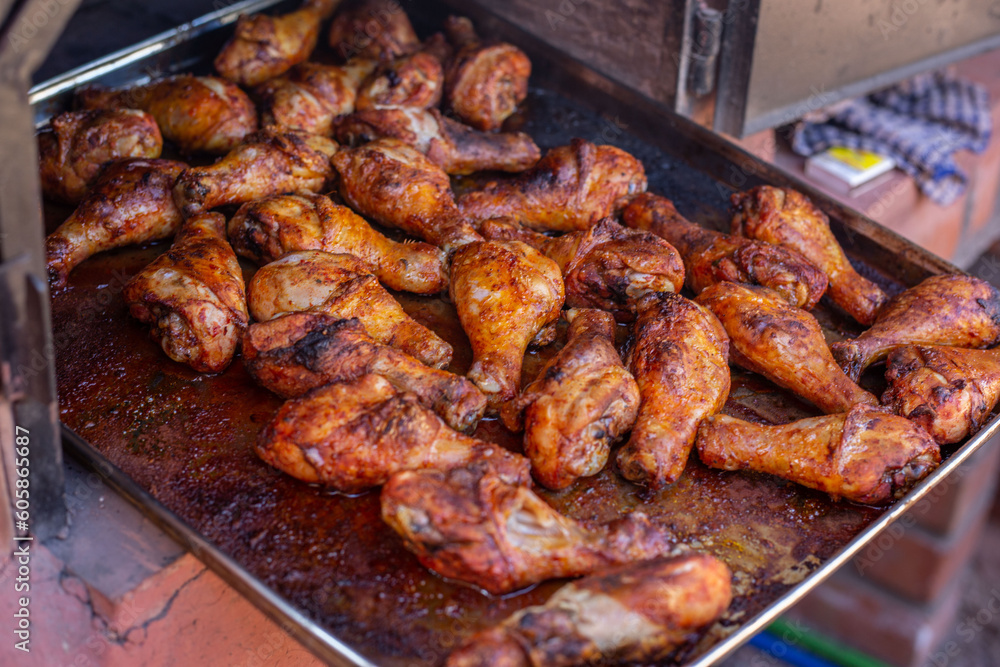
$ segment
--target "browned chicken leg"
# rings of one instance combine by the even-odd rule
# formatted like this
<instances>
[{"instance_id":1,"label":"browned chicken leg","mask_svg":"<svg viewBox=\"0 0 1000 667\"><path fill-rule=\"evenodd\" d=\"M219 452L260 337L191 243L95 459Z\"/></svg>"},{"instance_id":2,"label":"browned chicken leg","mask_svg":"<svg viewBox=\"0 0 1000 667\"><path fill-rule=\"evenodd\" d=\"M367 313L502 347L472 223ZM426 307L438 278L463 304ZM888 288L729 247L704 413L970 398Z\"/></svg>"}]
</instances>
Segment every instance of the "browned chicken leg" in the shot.
<instances>
[{"instance_id":1,"label":"browned chicken leg","mask_svg":"<svg viewBox=\"0 0 1000 667\"><path fill-rule=\"evenodd\" d=\"M147 84L123 90L110 90L97 86L83 89L76 94L76 104L86 109L123 107L143 110L153 116L164 138L172 142L185 154L201 152L225 154L241 143L245 136L257 130L257 113L253 102L237 85L217 77L199 77L188 75L179 75L156 80Z\"/></svg>"},{"instance_id":2,"label":"browned chicken leg","mask_svg":"<svg viewBox=\"0 0 1000 667\"><path fill-rule=\"evenodd\" d=\"M521 609L494 628L475 634L449 656L446 667L573 667L578 665L657 662L666 658L719 618L729 606L732 598L731 571L721 560L706 554L688 554L627 564L571 582L554 593L545 604Z\"/></svg>"},{"instance_id":3,"label":"browned chicken leg","mask_svg":"<svg viewBox=\"0 0 1000 667\"><path fill-rule=\"evenodd\" d=\"M484 188L467 192L458 198L457 203L462 214L475 224L501 217L510 217L525 226L542 231L570 231L587 229L622 206L625 197L645 191L647 183L642 163L628 153L612 146L597 146L581 139L575 139L568 145L549 150L534 167L518 175L487 183Z\"/></svg>"},{"instance_id":4,"label":"browned chicken leg","mask_svg":"<svg viewBox=\"0 0 1000 667\"><path fill-rule=\"evenodd\" d=\"M335 175L329 159L337 152L337 144L332 140L316 135L294 132L280 133L267 128L246 137L245 142L212 165L188 169L180 175L174 190L175 200L185 216L226 204L239 204L278 193L315 193L327 189Z\"/></svg>"},{"instance_id":5,"label":"browned chicken leg","mask_svg":"<svg viewBox=\"0 0 1000 667\"><path fill-rule=\"evenodd\" d=\"M554 238L501 221L486 221L481 228L482 235L491 240L519 240L532 246L557 263L564 277L567 305L571 307L596 308L613 312L620 321L631 320L635 309L634 299L648 292L673 292L681 290L684 280L684 267L676 250L668 243L655 235L622 227L609 217L587 230L569 233Z\"/></svg>"},{"instance_id":6,"label":"browned chicken leg","mask_svg":"<svg viewBox=\"0 0 1000 667\"><path fill-rule=\"evenodd\" d=\"M252 377L264 387L286 398L296 397L325 384L353 382L365 374L380 375L399 390L413 393L421 404L437 413L453 429L467 431L475 428L486 407L486 398L467 378L429 367L416 359L394 348L374 342L358 319L339 319L324 313L307 311L285 315L268 321L251 325L243 341L244 364Z\"/></svg>"},{"instance_id":7,"label":"browned chicken leg","mask_svg":"<svg viewBox=\"0 0 1000 667\"><path fill-rule=\"evenodd\" d=\"M982 429L1000 400L1000 350L977 350L940 346L904 346L896 349L888 355L886 378L889 386L882 398L883 403L897 413L924 427L939 444L953 444Z\"/></svg>"},{"instance_id":8,"label":"browned chicken leg","mask_svg":"<svg viewBox=\"0 0 1000 667\"><path fill-rule=\"evenodd\" d=\"M634 342L627 359L627 364L639 387L641 399L640 410L629 441L618 453L617 462L623 476L631 481L655 489L677 481L686 465L699 423L702 419L721 410L728 396L731 382L727 359L729 342L722 326L709 310L675 293L650 293L638 299Z\"/></svg>"},{"instance_id":9,"label":"browned chicken leg","mask_svg":"<svg viewBox=\"0 0 1000 667\"><path fill-rule=\"evenodd\" d=\"M797 191L765 186L760 186L746 192L734 194L731 199L735 210L732 222L732 230L735 234L785 247L799 252L828 276L829 284L828 289L831 299L861 324L870 325L887 298L884 292L876 285L856 272L831 232L828 217L806 197Z\"/></svg>"},{"instance_id":10,"label":"browned chicken leg","mask_svg":"<svg viewBox=\"0 0 1000 667\"><path fill-rule=\"evenodd\" d=\"M321 20L337 3L306 2L300 9L284 15L274 16L259 14L239 16L233 35L214 60L215 69L226 79L245 86L255 86L284 73L295 65L308 59L316 45Z\"/></svg>"},{"instance_id":11,"label":"browned chicken leg","mask_svg":"<svg viewBox=\"0 0 1000 667\"><path fill-rule=\"evenodd\" d=\"M639 410L639 389L634 379L624 366L614 345L615 322L611 315L598 309L567 310L565 315L570 324L567 344L541 370L536 380L527 386L518 398L503 409L504 422L512 431L520 430L523 412L525 454L532 462L533 476L543 485L552 489L564 489L580 477L595 475L604 468L613 443L632 427Z\"/></svg>"},{"instance_id":12,"label":"browned chicken leg","mask_svg":"<svg viewBox=\"0 0 1000 667\"><path fill-rule=\"evenodd\" d=\"M970 276L960 275L937 275L929 278L893 298L880 312L873 326L854 339L835 343L831 348L834 356L848 375L856 380L868 366L884 359L893 349L905 345L941 345L971 348L990 347L1000 342L1000 292L987 282Z\"/></svg>"},{"instance_id":13,"label":"browned chicken leg","mask_svg":"<svg viewBox=\"0 0 1000 667\"><path fill-rule=\"evenodd\" d=\"M452 16L445 21L445 31L456 52L446 74L446 106L462 120L478 130L491 131L499 129L504 121L527 96L528 82L531 72L531 62L521 50L508 43L484 44L477 36L470 19Z\"/></svg>"},{"instance_id":14,"label":"browned chicken leg","mask_svg":"<svg viewBox=\"0 0 1000 667\"><path fill-rule=\"evenodd\" d=\"M52 118L48 126L41 129L37 136L39 156L39 171L43 196L49 199L75 204L81 202L107 162L125 158L159 158L162 148L162 136L154 118L143 111L127 109L110 109L62 113Z\"/></svg>"},{"instance_id":15,"label":"browned chicken leg","mask_svg":"<svg viewBox=\"0 0 1000 667\"><path fill-rule=\"evenodd\" d=\"M435 368L443 368L451 361L453 351L450 345L406 314L398 302L368 273L367 264L351 255L310 250L290 253L258 270L250 282L248 289L249 309L256 321L264 322L285 314L308 310L328 314L338 319L358 318L375 342L394 347Z\"/></svg>"},{"instance_id":16,"label":"browned chicken leg","mask_svg":"<svg viewBox=\"0 0 1000 667\"><path fill-rule=\"evenodd\" d=\"M813 308L827 289L828 280L826 275L797 251L759 241L719 233L689 222L678 213L670 200L651 193L642 193L631 200L622 213L623 222L628 227L653 233L669 242L683 258L688 286L696 295L709 286L724 281L761 285L773 289L791 305L809 310Z\"/></svg>"},{"instance_id":17,"label":"browned chicken leg","mask_svg":"<svg viewBox=\"0 0 1000 667\"><path fill-rule=\"evenodd\" d=\"M363 0L346 5L334 16L329 33L329 44L344 61L357 57L379 60L389 60L414 52L420 48L420 42L402 6L397 2L383 2L379 0Z\"/></svg>"},{"instance_id":18,"label":"browned chicken leg","mask_svg":"<svg viewBox=\"0 0 1000 667\"><path fill-rule=\"evenodd\" d=\"M516 241L506 242L482 241L463 246L454 254L451 271L450 296L457 309L459 320L470 341L474 359L468 375L486 395L493 410L499 410L502 404L515 398L521 386L521 370L527 346L543 327L557 319L565 299L563 282L556 264L525 244Z\"/></svg>"},{"instance_id":19,"label":"browned chicken leg","mask_svg":"<svg viewBox=\"0 0 1000 667\"><path fill-rule=\"evenodd\" d=\"M875 396L861 388L843 373L831 354L819 324L811 314L789 305L774 291L763 287L726 282L714 285L704 290L696 300L711 310L726 329L730 342L730 358L733 363L765 377L810 402L825 413L845 412L858 403L874 406L879 404Z\"/></svg>"},{"instance_id":20,"label":"browned chicken leg","mask_svg":"<svg viewBox=\"0 0 1000 667\"><path fill-rule=\"evenodd\" d=\"M635 512L609 524L588 528L555 511L531 490L500 475L485 461L446 471L434 470L414 470L396 474L384 485L381 496L383 520L403 538L405 547L415 554L423 565L445 577L469 583L499 596L548 579L579 576L602 570L614 565L653 558L667 552L672 543L664 530L650 523L645 514Z\"/></svg>"},{"instance_id":21,"label":"browned chicken leg","mask_svg":"<svg viewBox=\"0 0 1000 667\"><path fill-rule=\"evenodd\" d=\"M429 468L436 470L488 464L498 479L513 484L530 483L528 460L497 445L477 440L452 430L433 412L422 405L414 394L397 391L388 380L375 375L366 375L349 384L332 384L319 388L300 398L287 400L257 438L257 453L264 461L296 478L309 483L320 483L346 493L356 493L383 484L399 471Z\"/></svg>"},{"instance_id":22,"label":"browned chicken leg","mask_svg":"<svg viewBox=\"0 0 1000 667\"><path fill-rule=\"evenodd\" d=\"M79 264L96 253L123 246L168 238L176 233L183 220L173 200L172 189L178 174L188 166L177 161L163 160L128 159L114 162L104 170L87 196L65 222L46 239L46 254L50 280L54 288L65 285L69 273Z\"/></svg>"},{"instance_id":23,"label":"browned chicken leg","mask_svg":"<svg viewBox=\"0 0 1000 667\"><path fill-rule=\"evenodd\" d=\"M289 252L311 249L322 250L331 253L350 253L365 262L368 272L375 274L383 284L392 289L423 294L436 294L448 288L448 279L444 253L437 247L423 243L401 243L390 240L375 230L362 218L346 207L334 204L323 195L278 195L257 200L243 205L229 222L229 237L235 252L262 265L273 261Z\"/></svg>"},{"instance_id":24,"label":"browned chicken leg","mask_svg":"<svg viewBox=\"0 0 1000 667\"><path fill-rule=\"evenodd\" d=\"M529 168L539 160L540 150L528 135L519 132L490 134L480 132L444 116L436 109L410 109L370 109L356 112L338 122L335 135L340 142L353 146L385 137L397 139L426 155L429 160L449 174L467 174L482 170L494 170L516 172Z\"/></svg>"},{"instance_id":25,"label":"browned chicken leg","mask_svg":"<svg viewBox=\"0 0 1000 667\"><path fill-rule=\"evenodd\" d=\"M341 194L348 203L361 214L383 225L400 229L407 233L440 246L448 252L464 245L482 239L473 227L461 217L455 205L448 175L418 151L395 139L386 138L374 141L357 148L340 150L332 159L340 176Z\"/></svg>"},{"instance_id":26,"label":"browned chicken leg","mask_svg":"<svg viewBox=\"0 0 1000 667\"><path fill-rule=\"evenodd\" d=\"M711 417L702 422L698 435L697 446L701 460L709 466L726 470L752 470L775 475L799 484L860 503L877 504L900 497L916 483L935 469L940 461L939 447L923 428L903 418L863 404L857 404L847 413L804 419L779 426L762 426L724 415Z\"/></svg>"},{"instance_id":27,"label":"browned chicken leg","mask_svg":"<svg viewBox=\"0 0 1000 667\"><path fill-rule=\"evenodd\" d=\"M301 63L282 76L268 81L255 88L255 94L261 101L262 113L261 117L263 125L272 125L283 130L300 131L328 136L332 134L335 118L354 111L358 88L362 82L375 69L376 61L360 59L339 67L314 63Z\"/></svg>"},{"instance_id":28,"label":"browned chicken leg","mask_svg":"<svg viewBox=\"0 0 1000 667\"><path fill-rule=\"evenodd\" d=\"M127 283L123 291L123 297L133 317L151 326L150 333L172 360L189 365L198 372L215 373L224 370L231 361L248 323L243 277L236 257L225 238L225 217L216 213L203 213L186 220L168 251L155 260Z\"/></svg>"},{"instance_id":29,"label":"browned chicken leg","mask_svg":"<svg viewBox=\"0 0 1000 667\"><path fill-rule=\"evenodd\" d=\"M444 75L441 63L435 56L423 51L418 52L381 63L377 67L362 83L359 88L355 105L358 110L405 108L424 109L437 106L441 99L444 83Z\"/></svg>"}]
</instances>

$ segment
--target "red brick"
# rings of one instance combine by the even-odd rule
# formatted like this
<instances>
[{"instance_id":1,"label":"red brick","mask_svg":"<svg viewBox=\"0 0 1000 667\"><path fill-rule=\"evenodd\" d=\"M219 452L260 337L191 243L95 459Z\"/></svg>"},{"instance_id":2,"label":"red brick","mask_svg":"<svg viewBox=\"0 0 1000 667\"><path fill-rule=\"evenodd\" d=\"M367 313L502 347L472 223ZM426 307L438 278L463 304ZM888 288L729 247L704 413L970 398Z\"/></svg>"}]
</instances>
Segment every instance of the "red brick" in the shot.
<instances>
[{"instance_id":1,"label":"red brick","mask_svg":"<svg viewBox=\"0 0 1000 667\"><path fill-rule=\"evenodd\" d=\"M935 534L943 536L953 531L968 514L976 503L983 495L990 496L995 492L998 464L1000 460L1000 437L995 437L987 442L951 475L938 484L933 490L910 511L919 526Z\"/></svg>"},{"instance_id":2,"label":"red brick","mask_svg":"<svg viewBox=\"0 0 1000 667\"><path fill-rule=\"evenodd\" d=\"M918 603L926 603L938 597L943 589L956 578L976 547L989 513L992 495L979 497L974 510L951 535L942 538L923 530L910 519L903 517L884 532L853 560L855 573L872 583L883 587L898 595Z\"/></svg>"},{"instance_id":3,"label":"red brick","mask_svg":"<svg viewBox=\"0 0 1000 667\"><path fill-rule=\"evenodd\" d=\"M956 579L932 605L914 605L852 575L844 568L797 604L789 614L791 620L816 629L823 634L896 667L914 667L925 664L927 658L951 631L961 598L960 580Z\"/></svg>"}]
</instances>

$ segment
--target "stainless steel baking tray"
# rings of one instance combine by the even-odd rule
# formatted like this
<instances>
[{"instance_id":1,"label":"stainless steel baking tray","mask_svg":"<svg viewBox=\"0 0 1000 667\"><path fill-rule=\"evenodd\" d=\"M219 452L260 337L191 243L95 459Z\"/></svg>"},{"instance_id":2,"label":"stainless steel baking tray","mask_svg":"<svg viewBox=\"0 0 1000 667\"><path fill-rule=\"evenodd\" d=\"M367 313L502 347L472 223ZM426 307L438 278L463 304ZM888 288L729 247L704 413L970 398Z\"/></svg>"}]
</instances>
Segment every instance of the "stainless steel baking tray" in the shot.
<instances>
[{"instance_id":1,"label":"stainless steel baking tray","mask_svg":"<svg viewBox=\"0 0 1000 667\"><path fill-rule=\"evenodd\" d=\"M472 589L441 580L420 567L379 519L377 495L332 496L274 471L255 458L251 445L258 430L280 401L252 383L238 362L221 375L206 378L168 360L127 312L119 294L125 281L166 247L155 245L106 253L85 262L72 274L69 288L53 296L53 321L61 411L68 446L221 576L258 605L322 659L337 664L434 664L469 633L548 597L561 582L551 582L512 596L492 600ZM986 442L1000 426L996 417L974 438L947 453L943 465L902 500L882 509L833 502L823 495L761 475L712 471L693 460L678 485L651 495L625 484L611 469L564 493L541 492L555 507L580 520L604 519L636 507L671 527L682 541L719 555L735 569L737 597L725 618L697 641L674 656L674 662L709 665L735 649L847 561ZM421 34L429 34L449 12L469 14L483 34L518 44L533 60L532 91L514 122L545 148L566 143L575 136L623 147L644 161L652 190L672 198L682 213L708 227L726 228L729 193L763 183L797 188L812 198L832 217L834 230L859 269L894 293L932 274L957 269L727 142L594 71L475 4L415 0L404 5ZM39 123L68 105L74 88L89 82L122 85L177 71L206 72L239 12L260 10L277 3L266 1L241 3L35 87L30 94ZM808 408L761 379L737 371L727 411L781 422L810 413ZM441 300L400 295L405 308L456 346L455 371L465 372L470 353L450 305ZM859 330L825 302L815 312L831 338L854 334ZM481 424L479 435L516 447L495 421ZM45 206L50 230L68 214L67 209ZM532 353L526 367L529 375L555 348Z\"/></svg>"}]
</instances>

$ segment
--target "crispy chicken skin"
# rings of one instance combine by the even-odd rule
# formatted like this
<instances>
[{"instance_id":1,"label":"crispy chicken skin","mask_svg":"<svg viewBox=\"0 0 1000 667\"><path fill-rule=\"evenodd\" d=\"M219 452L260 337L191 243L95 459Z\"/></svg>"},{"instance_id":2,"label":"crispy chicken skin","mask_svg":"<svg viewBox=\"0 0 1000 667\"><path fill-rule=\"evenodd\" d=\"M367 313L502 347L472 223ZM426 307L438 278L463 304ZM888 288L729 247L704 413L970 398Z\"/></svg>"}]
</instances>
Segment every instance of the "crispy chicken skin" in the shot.
<instances>
[{"instance_id":1,"label":"crispy chicken skin","mask_svg":"<svg viewBox=\"0 0 1000 667\"><path fill-rule=\"evenodd\" d=\"M647 192L634 197L622 212L622 220L627 227L652 233L668 241L680 254L683 259L688 286L696 295L711 285L725 281L760 285L773 289L791 305L809 310L813 308L827 289L828 280L826 275L797 251L763 242L719 233L692 223L679 214L669 199Z\"/></svg>"},{"instance_id":2,"label":"crispy chicken skin","mask_svg":"<svg viewBox=\"0 0 1000 667\"><path fill-rule=\"evenodd\" d=\"M564 314L570 325L567 344L541 370L536 380L527 386L518 398L503 409L504 423L512 430L519 430L523 421L525 454L531 460L533 475L538 482L551 489L564 489L580 477L595 475L605 467L612 444L632 427L639 410L639 389L632 375L626 370L614 345L615 321L609 313L593 309L568 310Z\"/></svg>"},{"instance_id":3,"label":"crispy chicken skin","mask_svg":"<svg viewBox=\"0 0 1000 667\"><path fill-rule=\"evenodd\" d=\"M410 393L397 391L389 381L376 375L365 375L350 383L327 385L283 404L269 424L259 434L256 447L258 455L267 463L302 481L322 484L347 493L357 493L383 484L399 471L423 469L443 470L459 467L488 464L498 479L514 484L531 482L528 460L499 446L456 432Z\"/></svg>"},{"instance_id":4,"label":"crispy chicken skin","mask_svg":"<svg viewBox=\"0 0 1000 667\"><path fill-rule=\"evenodd\" d=\"M570 667L589 664L646 663L662 660L720 617L729 606L732 598L732 573L721 560L706 554L687 554L625 564L569 583L554 593L545 604L520 610L495 627L475 634L449 656L446 667Z\"/></svg>"},{"instance_id":5,"label":"crispy chicken skin","mask_svg":"<svg viewBox=\"0 0 1000 667\"><path fill-rule=\"evenodd\" d=\"M340 150L332 159L339 174L341 195L349 205L363 215L381 224L395 228L439 246L447 252L481 239L475 229L463 219L455 205L448 176L442 169L429 161L422 153L395 139L383 138L356 148Z\"/></svg>"},{"instance_id":6,"label":"crispy chicken skin","mask_svg":"<svg viewBox=\"0 0 1000 667\"><path fill-rule=\"evenodd\" d=\"M826 274L829 280L828 292L832 300L861 324L870 325L887 299L885 293L876 285L856 272L831 232L828 217L806 197L797 191L765 186L759 186L749 191L732 195L731 200L735 210L732 221L732 233L797 251Z\"/></svg>"},{"instance_id":7,"label":"crispy chicken skin","mask_svg":"<svg viewBox=\"0 0 1000 667\"><path fill-rule=\"evenodd\" d=\"M676 250L668 243L655 235L622 227L609 217L589 229L565 234L554 238L499 220L487 221L481 227L481 233L490 240L520 240L532 246L557 263L564 276L567 306L582 308L596 308L613 312L620 321L632 320L636 298L648 292L675 292L680 290L684 281L684 266Z\"/></svg>"},{"instance_id":8,"label":"crispy chicken skin","mask_svg":"<svg viewBox=\"0 0 1000 667\"><path fill-rule=\"evenodd\" d=\"M256 87L254 91L261 104L261 119L263 125L269 125L288 131L300 131L327 136L331 135L337 117L354 112L358 89L362 82L375 69L376 61L360 59L339 67L315 63L301 63L282 76L270 80Z\"/></svg>"},{"instance_id":9,"label":"crispy chicken skin","mask_svg":"<svg viewBox=\"0 0 1000 667\"><path fill-rule=\"evenodd\" d=\"M541 155L538 147L528 135L520 132L489 134L478 131L443 115L436 109L369 109L357 112L340 120L337 124L335 135L341 143L353 146L386 137L397 139L426 155L430 161L449 174L462 175L484 170L520 172L534 165Z\"/></svg>"},{"instance_id":10,"label":"crispy chicken skin","mask_svg":"<svg viewBox=\"0 0 1000 667\"><path fill-rule=\"evenodd\" d=\"M1000 350L975 350L942 346L905 346L896 349L888 355L886 377L888 388L882 397L882 403L895 412L922 426L942 445L955 443L981 429L1000 400Z\"/></svg>"},{"instance_id":11,"label":"crispy chicken skin","mask_svg":"<svg viewBox=\"0 0 1000 667\"><path fill-rule=\"evenodd\" d=\"M235 83L245 86L255 86L287 72L291 67L308 59L316 46L320 24L325 12L319 3L306 2L300 9L284 15L274 16L259 14L239 16L233 35L216 57L214 65L221 76Z\"/></svg>"},{"instance_id":12,"label":"crispy chicken skin","mask_svg":"<svg viewBox=\"0 0 1000 667\"><path fill-rule=\"evenodd\" d=\"M441 99L444 82L444 76L441 62L434 56L424 50L386 62L380 63L359 87L355 105L358 110L377 109L409 108L424 109L437 106Z\"/></svg>"},{"instance_id":13,"label":"crispy chicken skin","mask_svg":"<svg viewBox=\"0 0 1000 667\"><path fill-rule=\"evenodd\" d=\"M481 131L496 131L526 97L531 69L531 62L521 50L508 43L484 44L477 35L469 18L450 16L445 22L445 33L456 52L446 72L445 105L467 124Z\"/></svg>"},{"instance_id":14,"label":"crispy chicken skin","mask_svg":"<svg viewBox=\"0 0 1000 667\"><path fill-rule=\"evenodd\" d=\"M122 90L111 90L98 86L87 87L77 92L75 102L82 108L89 109L123 107L143 110L154 118L164 138L172 142L185 154L200 153L225 154L241 143L245 136L257 130L257 110L247 94L235 84L217 77L206 76L178 75L155 80L147 84Z\"/></svg>"},{"instance_id":15,"label":"crispy chicken skin","mask_svg":"<svg viewBox=\"0 0 1000 667\"><path fill-rule=\"evenodd\" d=\"M706 419L699 427L697 445L700 458L706 465L726 470L752 470L769 474L858 503L879 504L900 497L916 483L935 469L940 461L939 447L923 428L901 417L885 412L880 408L857 403L849 412L800 420L788 424L773 426L755 424L724 415L717 415Z\"/></svg>"},{"instance_id":16,"label":"crispy chicken skin","mask_svg":"<svg viewBox=\"0 0 1000 667\"><path fill-rule=\"evenodd\" d=\"M856 380L867 367L886 358L893 349L905 345L941 345L970 348L985 348L1000 343L1000 291L985 281L967 275L938 275L928 278L916 286L894 297L880 312L872 327L854 339L835 343L831 347L834 356L848 375Z\"/></svg>"},{"instance_id":17,"label":"crispy chicken skin","mask_svg":"<svg viewBox=\"0 0 1000 667\"><path fill-rule=\"evenodd\" d=\"M150 333L170 358L203 373L219 373L229 365L247 327L248 317L243 278L236 256L225 239L225 217L216 213L203 213L187 219L175 237L172 247L130 280L123 289L123 297L133 317L151 326Z\"/></svg>"},{"instance_id":18,"label":"crispy chicken skin","mask_svg":"<svg viewBox=\"0 0 1000 667\"><path fill-rule=\"evenodd\" d=\"M333 254L315 250L291 252L258 270L248 285L248 302L251 313L256 321L265 322L285 314L309 310L328 314L336 318L358 318L370 336L378 343L391 346L414 357L431 367L444 368L451 360L453 351L450 345L406 314L398 302L382 287L363 261L349 254Z\"/></svg>"},{"instance_id":19,"label":"crispy chicken skin","mask_svg":"<svg viewBox=\"0 0 1000 667\"><path fill-rule=\"evenodd\" d=\"M383 2L379 0L364 0L343 7L333 19L329 33L329 44L344 61L357 57L379 60L389 60L415 52L420 48L420 42L402 6L397 2Z\"/></svg>"},{"instance_id":20,"label":"crispy chicken skin","mask_svg":"<svg viewBox=\"0 0 1000 667\"><path fill-rule=\"evenodd\" d=\"M656 489L677 481L685 468L700 420L722 409L728 397L731 381L727 360L729 344L725 331L714 315L704 307L675 293L649 293L638 300L633 343L625 362L637 382L641 398L639 413L628 443L618 451L617 461L621 474L632 482Z\"/></svg>"},{"instance_id":21,"label":"crispy chicken skin","mask_svg":"<svg viewBox=\"0 0 1000 667\"><path fill-rule=\"evenodd\" d=\"M248 372L262 386L286 398L296 397L325 384L352 382L367 374L377 375L389 381L397 390L413 393L421 404L437 413L453 429L466 431L475 428L486 407L486 398L467 378L429 367L411 356L373 340L357 318L340 319L321 312L307 311L289 314L268 321L251 325L243 341L243 359Z\"/></svg>"},{"instance_id":22,"label":"crispy chicken skin","mask_svg":"<svg viewBox=\"0 0 1000 667\"><path fill-rule=\"evenodd\" d=\"M107 162L127 158L159 158L162 148L162 136L154 118L143 111L128 109L101 109L99 110L65 112L54 117L37 135L39 158L39 171L43 196L49 199L74 204L80 203Z\"/></svg>"},{"instance_id":23,"label":"crispy chicken skin","mask_svg":"<svg viewBox=\"0 0 1000 667\"><path fill-rule=\"evenodd\" d=\"M813 404L825 413L845 412L857 403L878 406L877 399L846 376L837 364L828 348L820 325L812 315L803 310L789 305L774 291L764 287L731 283L718 283L703 291L696 300L713 312L725 328L730 340L730 360L743 368L759 374Z\"/></svg>"},{"instance_id":24,"label":"crispy chicken skin","mask_svg":"<svg viewBox=\"0 0 1000 667\"><path fill-rule=\"evenodd\" d=\"M445 577L469 583L498 596L548 579L579 576L602 570L614 565L653 558L666 553L673 544L665 531L651 523L644 513L635 512L613 522L590 528L558 513L524 484L518 484L497 473L489 462L481 461L446 471L425 469L397 473L384 485L381 495L382 519L402 537L405 545L426 567Z\"/></svg>"},{"instance_id":25,"label":"crispy chicken skin","mask_svg":"<svg viewBox=\"0 0 1000 667\"><path fill-rule=\"evenodd\" d=\"M172 188L179 173L187 167L183 162L158 159L129 159L114 162L105 168L89 193L69 218L46 238L46 255L50 282L54 288L64 286L70 272L83 261L96 253L123 246L168 238L174 235L183 222L180 212L173 202Z\"/></svg>"},{"instance_id":26,"label":"crispy chicken skin","mask_svg":"<svg viewBox=\"0 0 1000 667\"><path fill-rule=\"evenodd\" d=\"M530 169L514 176L489 182L482 189L469 191L459 197L457 203L462 215L477 224L493 218L508 217L527 227L541 231L559 231L564 232L587 229L603 218L615 213L626 197L645 191L647 183L642 163L626 152L611 146L598 146L581 139L574 139L570 145L551 149Z\"/></svg>"},{"instance_id":27,"label":"crispy chicken skin","mask_svg":"<svg viewBox=\"0 0 1000 667\"><path fill-rule=\"evenodd\" d=\"M246 137L244 142L212 165L185 170L179 177L174 190L175 201L185 215L227 204L240 204L278 193L313 193L326 190L335 175L329 159L337 152L338 145L333 140L312 134L265 129Z\"/></svg>"},{"instance_id":28,"label":"crispy chicken skin","mask_svg":"<svg viewBox=\"0 0 1000 667\"><path fill-rule=\"evenodd\" d=\"M503 404L515 398L521 387L521 370L527 346L543 328L558 319L565 297L563 282L556 264L529 246L517 241L505 242L483 241L464 246L454 253L451 270L450 295L463 328L469 339L473 354L473 362L467 376L487 395L492 410L499 410Z\"/></svg>"},{"instance_id":29,"label":"crispy chicken skin","mask_svg":"<svg viewBox=\"0 0 1000 667\"><path fill-rule=\"evenodd\" d=\"M244 204L229 222L229 239L238 255L248 258L262 265L274 261L289 252L314 249L334 253L349 253L362 260L370 272L391 289L422 294L435 294L448 289L448 277L444 253L437 247L424 243L400 243L387 238L375 230L362 218L345 206L337 205L323 195L275 195Z\"/></svg>"}]
</instances>

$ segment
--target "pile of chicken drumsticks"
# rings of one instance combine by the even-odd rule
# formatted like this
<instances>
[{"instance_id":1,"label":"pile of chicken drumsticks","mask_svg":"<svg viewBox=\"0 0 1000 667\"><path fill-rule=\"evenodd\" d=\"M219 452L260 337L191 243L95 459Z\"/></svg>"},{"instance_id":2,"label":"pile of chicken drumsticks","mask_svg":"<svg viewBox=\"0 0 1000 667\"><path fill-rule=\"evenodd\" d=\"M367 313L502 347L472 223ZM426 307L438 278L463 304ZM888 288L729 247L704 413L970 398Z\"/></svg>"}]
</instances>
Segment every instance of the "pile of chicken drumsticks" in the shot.
<instances>
[{"instance_id":1,"label":"pile of chicken drumsticks","mask_svg":"<svg viewBox=\"0 0 1000 667\"><path fill-rule=\"evenodd\" d=\"M310 0L288 15L243 17L214 63L219 76L176 75L120 91L91 86L77 92L77 110L59 114L38 135L44 197L78 206L46 242L52 288L63 289L73 268L99 251L173 238L172 246L124 286L126 304L170 358L203 373L222 373L238 352L253 379L287 400L258 438L261 459L301 480L352 494L381 486L382 517L426 567L500 595L552 578L583 576L550 599L470 638L450 656L448 665L560 665L663 658L721 616L731 602L730 571L713 556L678 551L668 532L637 511L605 525L584 525L556 512L531 489L533 483L560 490L604 469L616 441L619 474L652 490L677 482L693 447L709 467L762 471L852 502L879 504L899 496L939 465L940 446L957 443L984 425L1000 396L1000 318L1000 293L986 282L963 275L937 275L892 298L855 271L831 232L827 216L799 192L764 185L733 195L732 236L684 220L668 199L648 192L643 164L619 148L577 140L542 154L529 135L501 130L527 94L531 62L516 46L481 40L467 18L448 17L441 32L421 42L398 4L363 0L336 11L328 36L340 65L310 62L324 20L334 14L337 0ZM761 425L720 414L730 391L730 364L761 375L810 403L825 415L781 425ZM448 295L472 347L473 364L465 377L447 370L454 350L437 334L408 315L390 291ZM823 295L868 330L829 346L811 310ZM522 389L522 365L528 347L553 342L560 317L568 323L568 341ZM468 435L487 414L523 435L523 455ZM857 384L863 370L884 360L888 387L880 400ZM160 158L165 139L184 157L222 156L206 167ZM456 197L450 176L490 172ZM624 356L614 344L617 323L632 326ZM246 284L237 255L260 266ZM610 615L624 620L612 629L587 619ZM405 241L390 239L378 229L402 231Z\"/></svg>"}]
</instances>

